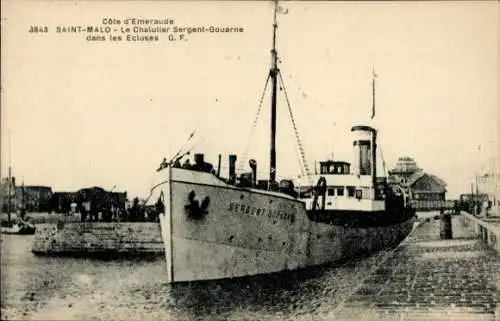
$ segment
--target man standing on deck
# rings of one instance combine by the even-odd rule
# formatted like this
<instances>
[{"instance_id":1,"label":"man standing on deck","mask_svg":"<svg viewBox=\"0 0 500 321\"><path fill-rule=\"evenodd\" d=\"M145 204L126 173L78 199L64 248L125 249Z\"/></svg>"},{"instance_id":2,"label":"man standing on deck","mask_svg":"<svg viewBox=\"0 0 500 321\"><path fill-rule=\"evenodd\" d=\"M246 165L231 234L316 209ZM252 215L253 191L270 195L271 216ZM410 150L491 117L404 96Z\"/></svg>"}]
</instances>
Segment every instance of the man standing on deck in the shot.
<instances>
[{"instance_id":1,"label":"man standing on deck","mask_svg":"<svg viewBox=\"0 0 500 321\"><path fill-rule=\"evenodd\" d=\"M192 165L191 167L190 161L191 160L187 159L186 160L182 166L183 169L191 169Z\"/></svg>"}]
</instances>

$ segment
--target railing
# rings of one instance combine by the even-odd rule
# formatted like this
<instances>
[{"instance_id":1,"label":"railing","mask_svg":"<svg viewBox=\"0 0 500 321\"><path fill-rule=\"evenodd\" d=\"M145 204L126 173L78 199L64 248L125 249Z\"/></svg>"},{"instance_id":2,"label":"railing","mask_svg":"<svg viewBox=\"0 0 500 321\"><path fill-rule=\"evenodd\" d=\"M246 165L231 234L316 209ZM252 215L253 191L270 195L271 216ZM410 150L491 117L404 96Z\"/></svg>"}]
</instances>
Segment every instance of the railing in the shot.
<instances>
[{"instance_id":1,"label":"railing","mask_svg":"<svg viewBox=\"0 0 500 321\"><path fill-rule=\"evenodd\" d=\"M483 241L487 246L495 251L500 256L500 226L495 223L485 221L484 219L478 218L472 215L462 211L460 217L464 225L469 228L470 231L474 233L475 236Z\"/></svg>"},{"instance_id":2,"label":"railing","mask_svg":"<svg viewBox=\"0 0 500 321\"><path fill-rule=\"evenodd\" d=\"M410 200L410 205L418 211L434 211L443 209L445 210L449 210L454 208L455 201L451 200Z\"/></svg>"}]
</instances>

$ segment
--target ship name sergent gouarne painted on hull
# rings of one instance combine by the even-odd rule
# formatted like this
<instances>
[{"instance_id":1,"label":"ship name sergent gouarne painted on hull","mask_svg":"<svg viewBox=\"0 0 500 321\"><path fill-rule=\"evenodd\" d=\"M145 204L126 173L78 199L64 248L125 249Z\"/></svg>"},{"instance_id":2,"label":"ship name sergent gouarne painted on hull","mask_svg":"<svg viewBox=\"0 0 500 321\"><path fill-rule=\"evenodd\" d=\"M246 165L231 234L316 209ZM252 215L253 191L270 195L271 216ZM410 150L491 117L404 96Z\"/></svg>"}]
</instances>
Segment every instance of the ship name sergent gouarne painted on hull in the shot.
<instances>
[{"instance_id":1,"label":"ship name sergent gouarne painted on hull","mask_svg":"<svg viewBox=\"0 0 500 321\"><path fill-rule=\"evenodd\" d=\"M295 221L295 214L293 214L282 211L269 208L257 208L253 206L241 203L233 202L229 203L228 211L237 213L241 213L248 214L258 217L262 216L262 217L266 216L272 219L276 219L276 218L288 221L292 223Z\"/></svg>"}]
</instances>

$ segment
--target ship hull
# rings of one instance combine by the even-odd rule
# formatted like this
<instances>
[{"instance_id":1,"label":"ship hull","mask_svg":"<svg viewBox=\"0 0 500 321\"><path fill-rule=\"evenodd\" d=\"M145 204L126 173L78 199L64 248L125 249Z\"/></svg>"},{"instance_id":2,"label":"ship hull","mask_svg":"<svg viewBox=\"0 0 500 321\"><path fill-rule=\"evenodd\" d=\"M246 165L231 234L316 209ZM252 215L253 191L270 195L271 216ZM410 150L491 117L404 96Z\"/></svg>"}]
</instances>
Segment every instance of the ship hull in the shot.
<instances>
[{"instance_id":1,"label":"ship hull","mask_svg":"<svg viewBox=\"0 0 500 321\"><path fill-rule=\"evenodd\" d=\"M309 219L304 203L286 195L270 192L235 187L227 184L211 174L168 167L165 171L164 179L154 189L156 196L164 205L160 220L165 249L168 281L172 283L177 282L211 280L256 275L297 269L334 262L364 253L369 253L397 244L407 236L412 229L413 221L409 218L389 225L357 227L320 222Z\"/></svg>"}]
</instances>

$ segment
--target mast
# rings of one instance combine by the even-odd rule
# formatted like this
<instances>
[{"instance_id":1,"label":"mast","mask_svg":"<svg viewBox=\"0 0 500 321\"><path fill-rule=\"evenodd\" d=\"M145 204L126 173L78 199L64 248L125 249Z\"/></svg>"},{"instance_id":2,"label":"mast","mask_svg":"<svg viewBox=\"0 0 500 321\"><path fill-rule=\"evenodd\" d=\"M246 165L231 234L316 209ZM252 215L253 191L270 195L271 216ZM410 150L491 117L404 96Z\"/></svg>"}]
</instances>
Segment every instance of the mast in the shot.
<instances>
[{"instance_id":1,"label":"mast","mask_svg":"<svg viewBox=\"0 0 500 321\"><path fill-rule=\"evenodd\" d=\"M8 176L9 174L8 181L8 227L11 227L11 186L12 182L11 167L11 135L10 128L8 132L9 136L9 161Z\"/></svg>"},{"instance_id":2,"label":"mast","mask_svg":"<svg viewBox=\"0 0 500 321\"><path fill-rule=\"evenodd\" d=\"M274 16L273 29L273 35L271 55L271 63L270 76L272 80L272 86L271 109L271 123L270 156L270 183L274 183L276 178L276 118L277 96L277 83L279 70L277 66L276 34L277 28L277 22L278 0L275 0Z\"/></svg>"},{"instance_id":3,"label":"mast","mask_svg":"<svg viewBox=\"0 0 500 321\"><path fill-rule=\"evenodd\" d=\"M376 80L377 76L374 69L373 70L372 87L372 113L371 118L372 120L375 116L375 90Z\"/></svg>"},{"instance_id":4,"label":"mast","mask_svg":"<svg viewBox=\"0 0 500 321\"><path fill-rule=\"evenodd\" d=\"M9 166L8 171L9 176L8 181L8 227L11 227L11 187L12 181L11 170L11 166Z\"/></svg>"},{"instance_id":5,"label":"mast","mask_svg":"<svg viewBox=\"0 0 500 321\"><path fill-rule=\"evenodd\" d=\"M376 189L377 183L377 132L375 129L372 133L372 146L371 150L372 154L372 173L371 171L373 188ZM373 68L372 91L372 112L371 119L373 120L375 116L375 93L376 87L375 89L377 75L376 74L374 69ZM376 192L375 195L376 197Z\"/></svg>"}]
</instances>

